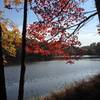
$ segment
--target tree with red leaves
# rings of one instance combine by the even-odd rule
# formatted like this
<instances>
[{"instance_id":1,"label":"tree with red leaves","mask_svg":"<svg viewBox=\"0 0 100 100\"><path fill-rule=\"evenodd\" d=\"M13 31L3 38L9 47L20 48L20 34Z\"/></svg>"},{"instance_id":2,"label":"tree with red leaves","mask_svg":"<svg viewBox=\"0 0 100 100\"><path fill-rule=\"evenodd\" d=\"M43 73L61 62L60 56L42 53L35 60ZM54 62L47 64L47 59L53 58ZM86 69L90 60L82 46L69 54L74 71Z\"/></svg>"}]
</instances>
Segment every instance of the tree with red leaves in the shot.
<instances>
[{"instance_id":1,"label":"tree with red leaves","mask_svg":"<svg viewBox=\"0 0 100 100\"><path fill-rule=\"evenodd\" d=\"M27 36L30 40L31 38L31 45L30 43L27 47L27 51L28 50L35 53L40 53L46 55L51 53L57 55L55 54L59 55L61 54L65 56L65 55L69 56L67 55L69 54L65 54L64 50L63 50L65 46L67 46L69 47L73 45L78 45L80 44L78 40L77 39L78 30L92 17L96 15L97 13L96 11L92 11L92 14L86 17L85 14L84 9L80 7L80 4L85 1L83 0L29 0L24 0L24 20L23 26L22 41L22 52L21 69L21 73L22 71L20 78L20 85L19 98L17 99L22 100L23 100L24 85L25 67L25 63L24 65L25 58L26 36L26 32L27 14L27 1L28 1L28 4L30 4L30 8L36 16L37 17L37 21L33 22L33 24L28 25L27 30ZM9 9L13 9L11 5L11 1L9 0L4 0L5 2L5 7ZM45 45L48 47L49 51L46 49L37 44L43 42L44 42L46 41L48 45ZM15 0L16 4L17 5L22 3L23 1L23 0ZM73 32L71 33L67 30L70 29L73 27L75 27Z\"/></svg>"},{"instance_id":2,"label":"tree with red leaves","mask_svg":"<svg viewBox=\"0 0 100 100\"><path fill-rule=\"evenodd\" d=\"M31 40L31 44L28 44L27 49L28 51L29 49L35 53L40 53L44 55L46 54L47 56L47 52L42 52L46 50L39 45L38 44L45 41L49 44L45 46L49 47L48 48L48 54L57 55L61 55L70 57L68 55L64 50L65 47L69 47L73 45L80 45L80 42L79 42L76 34L78 33L77 31L75 35L70 36L70 32L68 30L70 27L83 20L84 19L85 19L84 13L84 9L80 7L80 4L83 3L79 0L80 1L66 0L34 0L33 4L31 1L31 9L35 15L36 15L38 20L37 22L33 22L32 24L28 25L27 30L27 37ZM36 41L38 42L34 42L34 40Z\"/></svg>"}]
</instances>

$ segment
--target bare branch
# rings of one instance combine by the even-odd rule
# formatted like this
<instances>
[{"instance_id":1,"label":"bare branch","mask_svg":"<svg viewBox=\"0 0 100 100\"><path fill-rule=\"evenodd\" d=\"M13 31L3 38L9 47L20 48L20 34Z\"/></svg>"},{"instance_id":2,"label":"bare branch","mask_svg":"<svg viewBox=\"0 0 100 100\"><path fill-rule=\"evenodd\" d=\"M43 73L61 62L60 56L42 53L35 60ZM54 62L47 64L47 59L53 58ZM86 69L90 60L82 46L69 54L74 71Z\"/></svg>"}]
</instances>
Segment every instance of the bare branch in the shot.
<instances>
[{"instance_id":1,"label":"bare branch","mask_svg":"<svg viewBox=\"0 0 100 100\"><path fill-rule=\"evenodd\" d=\"M66 36L67 39L66 40L76 33L81 27L83 27L86 22L91 18L98 14L97 12L96 12L92 14L85 19L79 23L75 25L71 26L67 28L65 28L65 30L73 27L77 26L73 32L68 36ZM53 37L57 36L59 32L58 33L53 36ZM50 39L46 40L48 41L52 39L51 37Z\"/></svg>"},{"instance_id":2,"label":"bare branch","mask_svg":"<svg viewBox=\"0 0 100 100\"><path fill-rule=\"evenodd\" d=\"M90 19L92 17L98 14L97 12L96 12L92 14L85 19L79 23L72 26L65 28L68 29L69 29L79 25L80 24L81 24L86 21Z\"/></svg>"},{"instance_id":3,"label":"bare branch","mask_svg":"<svg viewBox=\"0 0 100 100\"><path fill-rule=\"evenodd\" d=\"M91 18L98 14L97 12L94 13L93 14L89 16L78 24L77 25L76 29L66 38L70 38L73 34L74 35L78 29L83 26L82 24L83 24L89 20ZM72 26L68 28L74 27ZM76 26L76 25L75 24L75 26ZM81 25L82 25L82 26L81 26Z\"/></svg>"}]
</instances>

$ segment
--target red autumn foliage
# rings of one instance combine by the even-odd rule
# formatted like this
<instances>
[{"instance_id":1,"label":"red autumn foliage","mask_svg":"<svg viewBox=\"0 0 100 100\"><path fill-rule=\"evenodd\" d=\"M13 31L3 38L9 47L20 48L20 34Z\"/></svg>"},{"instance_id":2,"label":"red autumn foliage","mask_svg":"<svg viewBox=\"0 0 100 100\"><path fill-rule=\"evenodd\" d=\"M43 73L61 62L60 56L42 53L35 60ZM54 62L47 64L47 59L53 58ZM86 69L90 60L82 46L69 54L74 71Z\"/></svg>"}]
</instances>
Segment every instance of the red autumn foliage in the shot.
<instances>
[{"instance_id":1,"label":"red autumn foliage","mask_svg":"<svg viewBox=\"0 0 100 100\"><path fill-rule=\"evenodd\" d=\"M36 16L38 20L39 21L33 22L34 23L28 25L27 30L27 38L29 39L30 43L27 43L27 47L26 48L27 52L44 55L50 55L50 54L54 55L58 55L69 56L64 50L65 47L69 47L73 45L80 45L80 42L78 40L77 35L74 35L70 36L70 32L68 31L70 26L74 25L78 22L79 22L84 19L84 9L80 7L80 3L84 2L83 1L83 0L48 0L33 0L35 1L31 3L31 8L33 12Z\"/></svg>"}]
</instances>

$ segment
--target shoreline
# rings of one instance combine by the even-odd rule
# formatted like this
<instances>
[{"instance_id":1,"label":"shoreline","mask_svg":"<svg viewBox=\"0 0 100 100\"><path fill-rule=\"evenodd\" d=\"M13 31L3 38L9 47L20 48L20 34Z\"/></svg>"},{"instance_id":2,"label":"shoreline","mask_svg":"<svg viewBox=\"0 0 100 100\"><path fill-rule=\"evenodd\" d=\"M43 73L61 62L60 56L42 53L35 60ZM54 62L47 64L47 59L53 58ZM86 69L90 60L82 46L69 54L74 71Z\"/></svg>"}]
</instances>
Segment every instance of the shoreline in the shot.
<instances>
[{"instance_id":1,"label":"shoreline","mask_svg":"<svg viewBox=\"0 0 100 100\"><path fill-rule=\"evenodd\" d=\"M73 85L69 87L66 87L62 90L60 90L56 92L54 92L47 96L43 96L39 97L39 100L82 100L80 99L85 100L100 100L100 74L98 74L92 77L92 78L90 77L88 81L84 80L83 80L79 82L73 83ZM33 98L32 100L34 100Z\"/></svg>"},{"instance_id":2,"label":"shoreline","mask_svg":"<svg viewBox=\"0 0 100 100\"><path fill-rule=\"evenodd\" d=\"M68 61L67 60L67 59L65 57L61 56L60 57L56 57L48 60L35 60L31 61L33 60L29 61L25 61L25 64L29 64L37 62L48 61L62 60ZM84 56L86 55L79 57L72 57L69 59L68 60L76 60L87 59L91 59L98 58L99 60L100 56L100 55L96 56L98 55L92 56ZM11 63L13 62L7 63L3 66L6 67L7 67L20 65L20 62L13 61L15 62Z\"/></svg>"}]
</instances>

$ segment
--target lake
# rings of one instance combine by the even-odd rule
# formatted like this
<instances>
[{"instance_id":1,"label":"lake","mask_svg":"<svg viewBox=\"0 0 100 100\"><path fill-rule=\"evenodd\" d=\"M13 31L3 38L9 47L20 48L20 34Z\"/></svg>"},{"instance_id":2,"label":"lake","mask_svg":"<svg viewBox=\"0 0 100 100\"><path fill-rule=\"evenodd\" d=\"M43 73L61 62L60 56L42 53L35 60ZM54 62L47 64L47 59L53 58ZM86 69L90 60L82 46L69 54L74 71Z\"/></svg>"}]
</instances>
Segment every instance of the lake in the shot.
<instances>
[{"instance_id":1,"label":"lake","mask_svg":"<svg viewBox=\"0 0 100 100\"><path fill-rule=\"evenodd\" d=\"M56 61L48 61L36 62L26 65L25 85L25 89L24 98L25 100L29 100L31 97L36 96L48 95L48 94L53 92L54 91L63 89L66 86L68 86L72 84L73 82L78 81L83 79L87 79L92 76L96 74L100 73L100 58L93 58L91 59L81 59L74 62L76 63L72 64L66 64L66 61L54 60ZM6 84L7 92L7 96L8 100L17 100L18 92L18 86L20 70L20 66L11 66L9 67L5 67Z\"/></svg>"}]
</instances>

